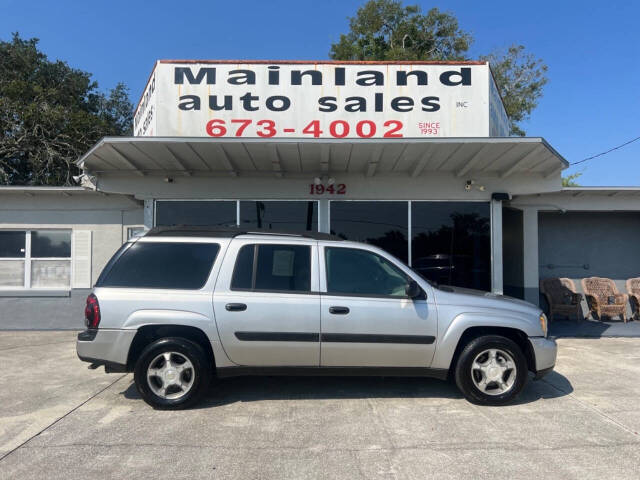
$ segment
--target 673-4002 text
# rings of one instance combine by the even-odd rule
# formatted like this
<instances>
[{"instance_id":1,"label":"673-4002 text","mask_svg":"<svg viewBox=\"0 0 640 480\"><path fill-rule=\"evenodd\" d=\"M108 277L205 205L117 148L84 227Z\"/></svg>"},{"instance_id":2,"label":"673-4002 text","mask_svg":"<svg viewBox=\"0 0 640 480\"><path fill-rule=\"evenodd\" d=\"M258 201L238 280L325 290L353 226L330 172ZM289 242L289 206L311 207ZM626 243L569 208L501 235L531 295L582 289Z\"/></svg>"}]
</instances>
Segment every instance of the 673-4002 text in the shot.
<instances>
[{"instance_id":1,"label":"673-4002 text","mask_svg":"<svg viewBox=\"0 0 640 480\"><path fill-rule=\"evenodd\" d=\"M371 138L375 136L386 138L403 138L403 122L396 120L386 120L380 125L372 120L363 120L356 122L350 122L343 120L335 120L326 125L321 124L320 120L312 120L297 133L296 128L279 127L275 121L267 119L255 121L248 119L232 119L228 121L221 119L211 119L206 124L205 129L208 136L215 137L221 137L230 136L241 137L245 136L249 137L254 136L269 138L277 135L298 133L316 138L322 137L344 138L349 136L363 138Z\"/></svg>"}]
</instances>

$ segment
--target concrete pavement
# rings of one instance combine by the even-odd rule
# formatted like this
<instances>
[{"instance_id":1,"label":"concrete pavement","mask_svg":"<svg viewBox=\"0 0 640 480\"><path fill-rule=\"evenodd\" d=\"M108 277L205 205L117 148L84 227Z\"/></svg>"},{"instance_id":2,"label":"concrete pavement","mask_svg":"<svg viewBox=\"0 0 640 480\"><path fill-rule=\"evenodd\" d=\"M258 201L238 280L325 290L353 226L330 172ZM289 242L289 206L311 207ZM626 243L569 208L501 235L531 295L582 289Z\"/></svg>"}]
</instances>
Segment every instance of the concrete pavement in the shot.
<instances>
[{"instance_id":1,"label":"concrete pavement","mask_svg":"<svg viewBox=\"0 0 640 480\"><path fill-rule=\"evenodd\" d=\"M529 383L519 403L508 407L477 407L465 401L452 384L428 379L376 378L239 378L220 381L200 407L186 411L154 411L138 397L130 375L105 375L102 369L91 371L75 358L73 332L0 332L0 411L0 479L9 478L167 478L208 478L225 479L268 478L390 478L394 479L431 478L639 478L640 467L640 338L561 339L557 370L542 381Z\"/></svg>"}]
</instances>

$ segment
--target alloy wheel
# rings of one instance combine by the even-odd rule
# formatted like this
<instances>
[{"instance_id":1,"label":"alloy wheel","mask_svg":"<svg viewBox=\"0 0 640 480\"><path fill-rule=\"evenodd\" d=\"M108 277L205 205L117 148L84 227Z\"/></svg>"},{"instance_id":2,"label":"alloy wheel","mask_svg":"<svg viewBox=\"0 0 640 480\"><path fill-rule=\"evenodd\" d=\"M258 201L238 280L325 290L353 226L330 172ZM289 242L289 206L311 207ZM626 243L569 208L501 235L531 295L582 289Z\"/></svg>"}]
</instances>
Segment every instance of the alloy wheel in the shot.
<instances>
[{"instance_id":1,"label":"alloy wheel","mask_svg":"<svg viewBox=\"0 0 640 480\"><path fill-rule=\"evenodd\" d=\"M484 350L476 356L471 366L471 376L475 386L483 393L494 396L503 394L512 389L515 383L517 375L517 371L516 364L512 356L507 352L501 349L492 348Z\"/></svg>"},{"instance_id":2,"label":"alloy wheel","mask_svg":"<svg viewBox=\"0 0 640 480\"><path fill-rule=\"evenodd\" d=\"M194 384L195 376L195 370L193 364L185 355L174 351L159 354L150 362L147 371L147 382L151 390L158 396L164 399L173 400L181 398L189 392Z\"/></svg>"}]
</instances>

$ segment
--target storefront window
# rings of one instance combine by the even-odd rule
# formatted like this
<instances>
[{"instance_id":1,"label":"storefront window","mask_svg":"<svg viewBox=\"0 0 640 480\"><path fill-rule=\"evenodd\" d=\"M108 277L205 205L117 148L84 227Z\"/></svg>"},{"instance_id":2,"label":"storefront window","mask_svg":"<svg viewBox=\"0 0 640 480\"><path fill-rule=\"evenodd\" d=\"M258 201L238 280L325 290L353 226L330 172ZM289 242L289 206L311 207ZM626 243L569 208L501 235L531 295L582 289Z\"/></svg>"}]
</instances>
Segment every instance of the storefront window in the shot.
<instances>
[{"instance_id":1,"label":"storefront window","mask_svg":"<svg viewBox=\"0 0 640 480\"><path fill-rule=\"evenodd\" d=\"M71 230L29 230L25 231L0 231L0 287L45 288L69 288L71 281Z\"/></svg>"},{"instance_id":2,"label":"storefront window","mask_svg":"<svg viewBox=\"0 0 640 480\"><path fill-rule=\"evenodd\" d=\"M491 262L490 253L490 215L489 204L484 202L412 202L411 210L412 226L412 267L426 278L442 284L478 289L487 291L491 288L490 269Z\"/></svg>"},{"instance_id":3,"label":"storefront window","mask_svg":"<svg viewBox=\"0 0 640 480\"><path fill-rule=\"evenodd\" d=\"M331 233L339 236L345 239L368 243L382 248L406 263L408 259L408 202L384 201L331 201L330 206L330 224Z\"/></svg>"},{"instance_id":4,"label":"storefront window","mask_svg":"<svg viewBox=\"0 0 640 480\"><path fill-rule=\"evenodd\" d=\"M70 232L66 231L57 231L52 230L48 231L33 231L31 234L31 253L32 257L46 258L53 257L71 257L71 243Z\"/></svg>"},{"instance_id":5,"label":"storefront window","mask_svg":"<svg viewBox=\"0 0 640 480\"><path fill-rule=\"evenodd\" d=\"M317 215L317 202L313 201L240 201L240 225L243 227L285 231L317 231L318 224Z\"/></svg>"},{"instance_id":6,"label":"storefront window","mask_svg":"<svg viewBox=\"0 0 640 480\"><path fill-rule=\"evenodd\" d=\"M26 232L22 231L0 231L0 258L24 258L26 250Z\"/></svg>"},{"instance_id":7,"label":"storefront window","mask_svg":"<svg viewBox=\"0 0 640 480\"><path fill-rule=\"evenodd\" d=\"M156 201L155 222L156 226L175 226L179 225L198 226L214 226L227 227L236 226L236 201Z\"/></svg>"}]
</instances>

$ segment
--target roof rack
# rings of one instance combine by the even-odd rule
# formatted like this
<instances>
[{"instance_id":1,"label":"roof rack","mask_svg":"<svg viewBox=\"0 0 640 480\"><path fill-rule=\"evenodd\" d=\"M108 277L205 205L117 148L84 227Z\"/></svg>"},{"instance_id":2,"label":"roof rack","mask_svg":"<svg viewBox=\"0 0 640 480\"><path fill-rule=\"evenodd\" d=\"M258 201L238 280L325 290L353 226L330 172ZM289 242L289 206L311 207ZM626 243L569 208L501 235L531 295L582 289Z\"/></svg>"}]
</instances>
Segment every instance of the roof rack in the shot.
<instances>
[{"instance_id":1,"label":"roof rack","mask_svg":"<svg viewBox=\"0 0 640 480\"><path fill-rule=\"evenodd\" d=\"M335 235L319 232L305 231L280 231L264 229L250 229L235 227L197 226L168 226L164 227L154 227L147 232L144 236L152 236L156 237L161 236L172 237L176 236L199 237L213 237L232 238L243 235L286 236L306 238L321 240L342 241L344 239Z\"/></svg>"}]
</instances>

